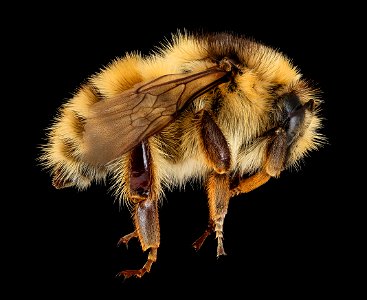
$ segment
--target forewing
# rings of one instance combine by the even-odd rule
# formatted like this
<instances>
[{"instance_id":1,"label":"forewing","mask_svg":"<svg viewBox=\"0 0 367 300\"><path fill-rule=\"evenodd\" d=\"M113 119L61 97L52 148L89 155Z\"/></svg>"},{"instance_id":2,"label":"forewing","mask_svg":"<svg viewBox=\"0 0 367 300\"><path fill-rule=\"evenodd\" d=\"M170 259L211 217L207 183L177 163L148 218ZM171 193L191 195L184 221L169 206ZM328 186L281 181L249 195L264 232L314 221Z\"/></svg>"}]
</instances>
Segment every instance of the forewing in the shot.
<instances>
[{"instance_id":1,"label":"forewing","mask_svg":"<svg viewBox=\"0 0 367 300\"><path fill-rule=\"evenodd\" d=\"M212 67L202 72L194 73L173 74L165 75L148 82L141 83L113 98L105 99L98 102L92 105L90 114L85 122L84 133L85 161L95 164L105 164L119 157L131 149L144 139L160 131L174 120L180 110L193 99L197 97L222 82L226 81L228 72L216 67Z\"/></svg>"}]
</instances>

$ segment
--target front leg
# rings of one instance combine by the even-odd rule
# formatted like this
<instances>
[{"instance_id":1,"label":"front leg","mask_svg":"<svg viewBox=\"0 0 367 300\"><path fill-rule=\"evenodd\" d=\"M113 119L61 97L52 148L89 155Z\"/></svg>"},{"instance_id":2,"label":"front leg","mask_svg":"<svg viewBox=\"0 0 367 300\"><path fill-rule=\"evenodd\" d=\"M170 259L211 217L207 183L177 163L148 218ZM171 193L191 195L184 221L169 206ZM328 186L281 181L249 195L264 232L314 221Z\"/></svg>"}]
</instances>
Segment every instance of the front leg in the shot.
<instances>
[{"instance_id":1,"label":"front leg","mask_svg":"<svg viewBox=\"0 0 367 300\"><path fill-rule=\"evenodd\" d=\"M205 109L202 113L200 126L201 146L207 160L207 164L213 168L213 171L208 178L206 187L207 191L209 210L209 223L207 228L203 234L193 243L193 247L197 250L199 250L205 240L211 233L215 231L217 240L217 256L225 255L223 244L223 225L225 217L227 213L230 196L230 189L229 176L228 172L231 164L231 156L228 144L222 132L209 113Z\"/></svg>"},{"instance_id":2,"label":"front leg","mask_svg":"<svg viewBox=\"0 0 367 300\"><path fill-rule=\"evenodd\" d=\"M288 150L287 141L287 134L285 130L279 127L270 138L266 155L262 169L257 173L247 178L243 179L233 187L232 187L230 192L232 197L242 193L247 193L259 187L264 184L272 177L278 177L283 170L287 155Z\"/></svg>"}]
</instances>

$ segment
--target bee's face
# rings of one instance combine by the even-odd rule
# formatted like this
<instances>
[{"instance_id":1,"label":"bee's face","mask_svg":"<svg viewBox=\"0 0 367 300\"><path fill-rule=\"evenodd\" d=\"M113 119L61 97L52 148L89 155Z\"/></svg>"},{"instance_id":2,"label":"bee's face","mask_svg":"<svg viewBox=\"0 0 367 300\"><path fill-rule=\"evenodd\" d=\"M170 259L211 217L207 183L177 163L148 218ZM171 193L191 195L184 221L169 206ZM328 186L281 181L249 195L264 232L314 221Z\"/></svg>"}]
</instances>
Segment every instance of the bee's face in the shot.
<instances>
[{"instance_id":1,"label":"bee's face","mask_svg":"<svg viewBox=\"0 0 367 300\"><path fill-rule=\"evenodd\" d=\"M274 107L269 116L270 124L269 132L281 129L285 131L286 135L286 141L288 149L287 159L285 165L285 169L295 163L309 151L314 149L323 140L317 131L320 127L321 120L318 116L319 104L317 97L313 97L303 89L295 89L281 95L274 103Z\"/></svg>"},{"instance_id":2,"label":"bee's face","mask_svg":"<svg viewBox=\"0 0 367 300\"><path fill-rule=\"evenodd\" d=\"M300 98L296 93L292 92L282 96L277 104L278 108L278 114L277 118L274 122L278 125L274 128L280 127L286 131L287 135L287 145L289 146L304 132L307 127L305 123L306 114L313 114L314 106L315 101L313 99L307 100L303 103Z\"/></svg>"}]
</instances>

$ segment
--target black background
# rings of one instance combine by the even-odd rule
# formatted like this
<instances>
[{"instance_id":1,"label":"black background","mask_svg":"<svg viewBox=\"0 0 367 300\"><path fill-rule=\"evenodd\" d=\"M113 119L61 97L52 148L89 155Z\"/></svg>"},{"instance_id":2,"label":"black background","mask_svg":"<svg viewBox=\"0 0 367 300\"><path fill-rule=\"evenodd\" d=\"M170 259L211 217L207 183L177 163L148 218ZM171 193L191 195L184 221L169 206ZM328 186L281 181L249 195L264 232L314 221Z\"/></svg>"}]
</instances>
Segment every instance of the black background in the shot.
<instances>
[{"instance_id":1,"label":"black background","mask_svg":"<svg viewBox=\"0 0 367 300\"><path fill-rule=\"evenodd\" d=\"M347 80L340 75L347 55L351 61L354 57L349 55L349 32L341 21L348 12L342 8L332 13L322 11L316 6L293 8L273 7L223 6L199 9L169 5L166 12L141 5L127 7L93 7L93 12L89 11L90 6L78 11L76 7L23 7L26 17L19 22L20 28L9 32L10 44L16 57L15 75L11 77L18 100L10 101L17 111L16 125L22 127L21 137L12 135L19 144L18 162L25 158L22 169L12 167L10 192L6 202L16 202L16 216L8 228L17 228L17 232L11 234L15 257L9 260L13 273L8 276L18 284L14 292L20 291L52 299L58 296L79 296L83 299L95 294L99 299L119 299L129 296L140 298L151 296L217 296L221 294L248 297L253 293L257 295L327 295L353 292L360 282L354 275L359 266L354 257L358 247L354 235L360 221L354 214L357 208L348 170L352 157L346 158L345 150L351 138L344 132L351 109L345 104L347 93L342 92ZM305 77L313 80L323 92L324 133L330 143L307 157L299 172L287 171L279 178L246 195L232 198L224 227L224 244L227 256L216 259L216 241L211 235L198 253L190 245L205 229L207 222L207 201L202 189L188 186L185 192L169 191L160 210L161 242L157 261L150 272L141 279L132 278L125 280L114 276L123 269L139 268L145 263L147 253L142 252L136 240L132 240L128 249L116 246L118 239L133 230L127 207L119 208L105 186L94 186L82 193L73 189L55 190L52 186L49 176L37 166L38 146L44 142L44 129L49 125L58 108L71 94L83 80L116 57L135 50L147 53L172 32L185 28L191 30L202 29L210 31L233 31L247 35L279 49L293 59Z\"/></svg>"}]
</instances>

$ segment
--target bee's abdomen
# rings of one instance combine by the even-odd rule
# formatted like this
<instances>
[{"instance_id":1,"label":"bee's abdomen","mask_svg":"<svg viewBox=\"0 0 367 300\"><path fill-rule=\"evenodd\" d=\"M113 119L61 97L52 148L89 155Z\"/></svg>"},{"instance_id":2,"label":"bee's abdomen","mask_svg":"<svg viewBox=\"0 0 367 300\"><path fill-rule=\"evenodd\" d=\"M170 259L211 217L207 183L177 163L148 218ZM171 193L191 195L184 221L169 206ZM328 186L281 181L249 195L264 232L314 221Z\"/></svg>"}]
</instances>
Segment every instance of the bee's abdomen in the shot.
<instances>
[{"instance_id":1,"label":"bee's abdomen","mask_svg":"<svg viewBox=\"0 0 367 300\"><path fill-rule=\"evenodd\" d=\"M98 95L91 86L85 84L71 100L60 109L59 114L51 128L48 134L48 143L43 150L43 154L41 158L43 165L50 169L53 177L53 184L56 188L60 188L74 186L80 189L87 188L93 179L103 179L106 175L106 171L101 167L96 167L88 165L82 161L83 151L83 143L82 143L84 123L85 118L91 105L99 100Z\"/></svg>"}]
</instances>

